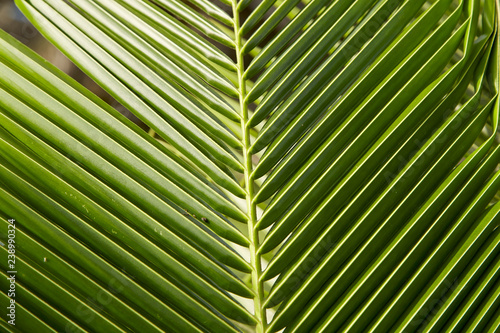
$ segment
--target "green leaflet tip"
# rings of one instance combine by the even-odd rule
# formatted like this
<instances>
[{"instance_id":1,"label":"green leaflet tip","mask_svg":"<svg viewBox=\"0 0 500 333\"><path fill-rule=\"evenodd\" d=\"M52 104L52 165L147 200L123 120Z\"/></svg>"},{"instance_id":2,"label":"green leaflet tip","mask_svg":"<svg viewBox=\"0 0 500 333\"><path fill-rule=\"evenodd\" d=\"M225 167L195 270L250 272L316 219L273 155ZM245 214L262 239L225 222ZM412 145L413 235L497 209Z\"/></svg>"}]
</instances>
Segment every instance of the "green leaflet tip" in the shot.
<instances>
[{"instance_id":1,"label":"green leaflet tip","mask_svg":"<svg viewBox=\"0 0 500 333\"><path fill-rule=\"evenodd\" d=\"M243 79L246 80L248 79L247 71L245 71L242 76ZM241 51L244 55L245 53L244 54L245 50L244 52L245 48L245 47L244 45Z\"/></svg>"},{"instance_id":2,"label":"green leaflet tip","mask_svg":"<svg viewBox=\"0 0 500 333\"><path fill-rule=\"evenodd\" d=\"M252 1L253 0L242 0L238 3L237 7L237 11L240 12L244 10Z\"/></svg>"},{"instance_id":3,"label":"green leaflet tip","mask_svg":"<svg viewBox=\"0 0 500 333\"><path fill-rule=\"evenodd\" d=\"M234 166L232 166L234 170L240 173L244 173L245 170L242 164L238 161L238 163L235 163ZM246 196L246 193L245 194Z\"/></svg>"},{"instance_id":4,"label":"green leaflet tip","mask_svg":"<svg viewBox=\"0 0 500 333\"><path fill-rule=\"evenodd\" d=\"M231 263L228 263L226 259L224 263L233 268L241 272L246 273L250 273L252 272L252 268L250 264L243 259L243 258L239 256L237 258L239 259L235 260L231 260L233 261Z\"/></svg>"},{"instance_id":5,"label":"green leaflet tip","mask_svg":"<svg viewBox=\"0 0 500 333\"><path fill-rule=\"evenodd\" d=\"M248 127L252 128L258 125L264 119L261 119L261 118L257 111L256 111L249 120L247 124Z\"/></svg>"},{"instance_id":6,"label":"green leaflet tip","mask_svg":"<svg viewBox=\"0 0 500 333\"><path fill-rule=\"evenodd\" d=\"M272 187L270 189L268 186L268 183L265 183L263 187L259 190L259 198L257 203L261 203L269 199L269 198L278 190Z\"/></svg>"},{"instance_id":7,"label":"green leaflet tip","mask_svg":"<svg viewBox=\"0 0 500 333\"><path fill-rule=\"evenodd\" d=\"M251 154L255 154L255 152L256 152L254 147L255 145L255 141L254 143L248 150L249 153Z\"/></svg>"},{"instance_id":8,"label":"green leaflet tip","mask_svg":"<svg viewBox=\"0 0 500 333\"><path fill-rule=\"evenodd\" d=\"M243 166L243 162L237 161L240 163L238 163L240 167L240 169L238 171L242 173L244 173L245 170Z\"/></svg>"},{"instance_id":9,"label":"green leaflet tip","mask_svg":"<svg viewBox=\"0 0 500 333\"><path fill-rule=\"evenodd\" d=\"M269 144L262 141L264 140L259 139L261 138L259 136L250 148L253 154L257 153L263 149Z\"/></svg>"},{"instance_id":10,"label":"green leaflet tip","mask_svg":"<svg viewBox=\"0 0 500 333\"><path fill-rule=\"evenodd\" d=\"M273 247L269 248L268 247L270 246L266 246L266 242L262 243L260 247L257 250L257 254L258 254L262 255L267 253L271 251L272 250L274 249L272 248Z\"/></svg>"},{"instance_id":11,"label":"green leaflet tip","mask_svg":"<svg viewBox=\"0 0 500 333\"><path fill-rule=\"evenodd\" d=\"M239 198L245 199L247 194L244 190L244 189L239 186L235 186L236 191L235 189L234 193L232 190L231 192Z\"/></svg>"},{"instance_id":12,"label":"green leaflet tip","mask_svg":"<svg viewBox=\"0 0 500 333\"><path fill-rule=\"evenodd\" d=\"M243 145L240 141L235 138L234 143L234 145L232 147L235 149L239 150L243 150Z\"/></svg>"},{"instance_id":13,"label":"green leaflet tip","mask_svg":"<svg viewBox=\"0 0 500 333\"><path fill-rule=\"evenodd\" d=\"M239 35L242 39L244 36L248 31L246 21L241 27L239 31ZM241 53L246 54L244 53L246 42L240 50Z\"/></svg>"},{"instance_id":14,"label":"green leaflet tip","mask_svg":"<svg viewBox=\"0 0 500 333\"><path fill-rule=\"evenodd\" d=\"M260 224L261 223L257 222L254 227L256 230L262 230L262 227L261 229ZM259 252L258 250L257 252Z\"/></svg>"},{"instance_id":15,"label":"green leaflet tip","mask_svg":"<svg viewBox=\"0 0 500 333\"><path fill-rule=\"evenodd\" d=\"M267 298L263 304L262 305L265 309L271 308L278 304L275 304L273 303L271 298ZM266 280L262 280L260 281L264 281Z\"/></svg>"},{"instance_id":16,"label":"green leaflet tip","mask_svg":"<svg viewBox=\"0 0 500 333\"><path fill-rule=\"evenodd\" d=\"M228 233L225 234L220 236L226 239L239 245L244 246L246 247L250 245L250 242L248 238L241 233L239 232L234 232L230 234Z\"/></svg>"},{"instance_id":17,"label":"green leaflet tip","mask_svg":"<svg viewBox=\"0 0 500 333\"><path fill-rule=\"evenodd\" d=\"M234 26L234 20L230 17L219 17L219 19L222 23L227 25L231 27Z\"/></svg>"},{"instance_id":18,"label":"green leaflet tip","mask_svg":"<svg viewBox=\"0 0 500 333\"><path fill-rule=\"evenodd\" d=\"M255 297L255 292L250 288L242 282L241 284L240 293L238 293L238 295L245 298L249 298L250 299Z\"/></svg>"},{"instance_id":19,"label":"green leaflet tip","mask_svg":"<svg viewBox=\"0 0 500 333\"><path fill-rule=\"evenodd\" d=\"M239 98L240 92L239 94L239 90L235 87L232 87L232 89L229 93L228 91L228 96L234 98Z\"/></svg>"},{"instance_id":20,"label":"green leaflet tip","mask_svg":"<svg viewBox=\"0 0 500 333\"><path fill-rule=\"evenodd\" d=\"M260 276L259 281L262 282L268 281L270 278L268 274L267 275L267 270L264 270L262 275ZM266 304L268 300L269 299L266 299Z\"/></svg>"},{"instance_id":21,"label":"green leaflet tip","mask_svg":"<svg viewBox=\"0 0 500 333\"><path fill-rule=\"evenodd\" d=\"M268 219L261 219L257 225L255 226L257 229L258 230L262 230L267 228L275 221L268 222ZM271 251L269 250L265 252L264 253Z\"/></svg>"},{"instance_id":22,"label":"green leaflet tip","mask_svg":"<svg viewBox=\"0 0 500 333\"><path fill-rule=\"evenodd\" d=\"M245 99L245 101L248 105L249 104L255 101L259 96L258 91L256 91L256 86L254 86L248 93Z\"/></svg>"},{"instance_id":23,"label":"green leaflet tip","mask_svg":"<svg viewBox=\"0 0 500 333\"><path fill-rule=\"evenodd\" d=\"M251 66L254 64L252 62L246 70L244 74L244 78L247 79L251 78L256 75L258 71L255 66ZM245 47L244 48L245 50Z\"/></svg>"},{"instance_id":24,"label":"green leaflet tip","mask_svg":"<svg viewBox=\"0 0 500 333\"><path fill-rule=\"evenodd\" d=\"M241 49L240 52L244 55L248 54L253 49L248 47L248 43L245 43ZM247 32L243 30L240 30L240 36L242 39ZM243 73L243 78L246 79L247 79L246 70L244 74Z\"/></svg>"},{"instance_id":25,"label":"green leaflet tip","mask_svg":"<svg viewBox=\"0 0 500 333\"><path fill-rule=\"evenodd\" d=\"M248 222L248 218L246 214L243 213L240 209L235 207L237 209L234 209L230 211L221 211L221 213L242 223L246 223Z\"/></svg>"},{"instance_id":26,"label":"green leaflet tip","mask_svg":"<svg viewBox=\"0 0 500 333\"><path fill-rule=\"evenodd\" d=\"M253 326L257 324L257 320L254 315L250 313L241 307L240 308L232 310L232 313L226 313L227 317L241 323Z\"/></svg>"},{"instance_id":27,"label":"green leaflet tip","mask_svg":"<svg viewBox=\"0 0 500 333\"><path fill-rule=\"evenodd\" d=\"M236 65L232 60L228 59L228 61L221 61L217 58L211 57L209 59L220 65L222 67L234 73L237 73L238 69Z\"/></svg>"},{"instance_id":28,"label":"green leaflet tip","mask_svg":"<svg viewBox=\"0 0 500 333\"><path fill-rule=\"evenodd\" d=\"M254 197L252 201L252 204L258 204L262 202L260 201L259 200L259 192L257 192L257 193ZM251 175L252 179L254 179L256 178L253 178L253 174L254 176L253 172ZM256 227L258 224L257 222Z\"/></svg>"},{"instance_id":29,"label":"green leaflet tip","mask_svg":"<svg viewBox=\"0 0 500 333\"><path fill-rule=\"evenodd\" d=\"M222 33L218 34L212 33L208 34L207 35L207 36L217 41L226 46L234 49L236 46L235 42L228 36Z\"/></svg>"},{"instance_id":30,"label":"green leaflet tip","mask_svg":"<svg viewBox=\"0 0 500 333\"><path fill-rule=\"evenodd\" d=\"M235 122L241 122L241 115L239 115L239 114L235 112L230 112L232 113L228 113L227 116L228 119Z\"/></svg>"},{"instance_id":31,"label":"green leaflet tip","mask_svg":"<svg viewBox=\"0 0 500 333\"><path fill-rule=\"evenodd\" d=\"M261 167L260 169L258 165L254 170L252 174L252 178L254 179L258 179L264 176L267 172L268 171L263 171ZM261 202L265 200L263 200L258 202L256 203L259 203Z\"/></svg>"}]
</instances>

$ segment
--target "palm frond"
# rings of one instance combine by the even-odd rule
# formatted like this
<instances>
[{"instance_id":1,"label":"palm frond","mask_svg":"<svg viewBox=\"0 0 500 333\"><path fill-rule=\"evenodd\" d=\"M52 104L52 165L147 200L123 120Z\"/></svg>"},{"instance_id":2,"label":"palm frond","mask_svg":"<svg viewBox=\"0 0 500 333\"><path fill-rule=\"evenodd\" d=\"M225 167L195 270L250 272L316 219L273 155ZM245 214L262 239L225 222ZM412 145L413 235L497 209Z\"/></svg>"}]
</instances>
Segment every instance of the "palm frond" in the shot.
<instances>
[{"instance_id":1,"label":"palm frond","mask_svg":"<svg viewBox=\"0 0 500 333\"><path fill-rule=\"evenodd\" d=\"M241 331L284 332L416 332L496 331L500 326L500 205L497 201L500 184L498 132L499 120L499 64L498 1L488 0L342 0L284 1L133 0L16 0L16 4L44 36L120 103L153 130L156 136L149 136L114 109L4 32L0 32L0 213L5 231L9 219L16 218L16 251L18 322L14 328L0 321L4 329L24 332L77 331L108 332L236 332ZM6 272L1 287L7 288Z\"/></svg>"}]
</instances>

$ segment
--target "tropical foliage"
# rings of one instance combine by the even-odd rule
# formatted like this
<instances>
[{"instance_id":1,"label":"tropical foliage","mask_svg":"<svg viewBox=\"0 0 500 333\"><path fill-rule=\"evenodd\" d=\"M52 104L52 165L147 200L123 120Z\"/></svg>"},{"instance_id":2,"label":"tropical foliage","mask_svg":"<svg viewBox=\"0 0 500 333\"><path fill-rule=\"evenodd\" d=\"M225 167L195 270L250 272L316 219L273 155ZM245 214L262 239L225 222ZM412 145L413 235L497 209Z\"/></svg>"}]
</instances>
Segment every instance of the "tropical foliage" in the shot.
<instances>
[{"instance_id":1,"label":"tropical foliage","mask_svg":"<svg viewBox=\"0 0 500 333\"><path fill-rule=\"evenodd\" d=\"M16 326L9 325L2 314L1 328L15 332L277 332L363 332L464 332L495 332L500 329L500 186L499 107L499 64L498 1L494 0L176 0L15 0L18 7L45 36L107 92L151 128L149 134L5 32L0 33L0 205L2 243L6 243L8 219L16 219ZM7 260L2 259L1 288L7 290ZM2 304L9 302L8 295L1 294Z\"/></svg>"}]
</instances>

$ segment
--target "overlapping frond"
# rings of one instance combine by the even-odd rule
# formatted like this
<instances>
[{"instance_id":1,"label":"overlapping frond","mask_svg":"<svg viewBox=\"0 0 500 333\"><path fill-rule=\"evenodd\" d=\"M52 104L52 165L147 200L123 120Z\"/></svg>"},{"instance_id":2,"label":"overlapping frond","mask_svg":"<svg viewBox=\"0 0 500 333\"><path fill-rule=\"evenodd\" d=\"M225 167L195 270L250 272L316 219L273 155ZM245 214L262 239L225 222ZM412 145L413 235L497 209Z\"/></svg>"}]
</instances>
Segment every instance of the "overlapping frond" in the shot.
<instances>
[{"instance_id":1,"label":"overlapping frond","mask_svg":"<svg viewBox=\"0 0 500 333\"><path fill-rule=\"evenodd\" d=\"M286 97L272 102L272 90L259 105L254 117L265 110L268 102L273 113L264 126L252 148L256 150L268 146L255 172L258 178L272 169L256 196L257 202L273 197L256 226L263 229L272 225L259 250L262 254L279 248L263 273L263 280L279 275L266 300L267 307L279 306L268 330L286 329L296 332L351 330L357 332L368 328L372 321L385 322L381 332L389 330L406 311L422 317L422 310L408 300L418 298L418 291L431 281L439 266L417 279L419 286L410 286L412 297L397 305L398 314L384 315L384 309L420 263L424 264L430 247L439 241L454 222L461 227L462 234L452 236L454 244L440 252L441 265L455 246L478 230L468 228L479 219L498 190L495 169L498 164L495 141L498 122L498 92L494 79L485 89L487 73L498 75L495 12L481 12L482 29L478 28L479 2L461 2L453 8L450 1L436 1L423 11L413 0L398 4L381 1L368 12L366 8L355 18L359 23L319 66L317 56L304 55L289 72L285 72L273 88L287 87L287 79L303 66L304 72L314 70ZM488 235L498 224L494 206L480 229ZM492 131L473 152L469 151L486 124ZM450 267L466 267L470 259L460 258L449 260ZM424 327L410 320L396 330L405 331ZM459 215L466 206L475 213L466 219ZM301 36L290 48L302 53ZM498 240L491 236L493 247L487 254L494 257ZM364 24L370 27L371 36L365 37ZM436 301L424 294L421 301ZM330 37L327 31L316 43ZM387 6L393 4L395 10L389 14ZM339 17L331 29L343 23ZM343 29L334 42L348 32ZM377 15L386 15L386 21L377 19ZM490 262L479 262L485 270ZM477 188L465 190L472 182ZM466 297L469 291L465 290L459 297ZM454 312L442 310L446 317ZM351 7L359 6L363 2L354 2ZM273 72L274 62L268 70Z\"/></svg>"},{"instance_id":2,"label":"overlapping frond","mask_svg":"<svg viewBox=\"0 0 500 333\"><path fill-rule=\"evenodd\" d=\"M226 265L245 272L250 271L251 267L212 230L233 241L245 245L249 240L219 212L242 219L246 216L222 193L200 176L198 172L145 133L131 125L116 111L80 87L60 72L23 48L10 37L2 34L2 75L0 86L2 172L2 217L18 219L18 270L30 278L17 300L40 318L43 309L36 306L37 299L61 302L53 305L55 311L41 318L57 330L65 330L59 325L63 317L81 324L81 317L87 313L87 299L97 297L92 288L84 288L84 282L105 288L112 281L116 281L120 296L116 301L96 300L99 306L106 310L122 303L137 314L136 326L141 328L141 320L159 330L172 324L180 330L212 326L222 330L236 330L226 317L253 324L254 319L227 291L250 298L254 294ZM101 321L93 321L92 326L107 331L106 323L121 319L111 312L106 316L94 311ZM73 303L59 297L49 286L66 293ZM127 320L121 320L121 329L126 329ZM119 315L126 319L128 315L119 309Z\"/></svg>"},{"instance_id":3,"label":"overlapping frond","mask_svg":"<svg viewBox=\"0 0 500 333\"><path fill-rule=\"evenodd\" d=\"M464 331L493 332L500 328L500 205L497 200L500 187L498 131L500 109L498 3L491 0L311 0L213 1L199 0L15 0L19 7L43 34L107 92L151 128L154 137L143 132L113 109L10 37L0 33L0 215L4 221L14 217L18 222L19 311L27 318L20 330L144 331L215 332L248 331L252 325L260 332ZM243 259L230 243L248 248L249 260ZM243 298L254 299L254 312L241 304Z\"/></svg>"}]
</instances>

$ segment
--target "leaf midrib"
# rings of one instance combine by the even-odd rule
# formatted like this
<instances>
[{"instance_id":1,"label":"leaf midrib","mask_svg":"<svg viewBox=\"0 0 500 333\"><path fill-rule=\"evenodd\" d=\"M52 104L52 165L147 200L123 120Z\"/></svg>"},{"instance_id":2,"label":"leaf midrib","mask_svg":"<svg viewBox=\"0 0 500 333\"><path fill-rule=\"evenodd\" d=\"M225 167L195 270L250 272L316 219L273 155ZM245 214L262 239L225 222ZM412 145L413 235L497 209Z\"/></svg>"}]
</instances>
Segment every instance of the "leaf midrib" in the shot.
<instances>
[{"instance_id":1,"label":"leaf midrib","mask_svg":"<svg viewBox=\"0 0 500 333\"><path fill-rule=\"evenodd\" d=\"M267 322L266 315L266 311L264 307L264 285L260 278L262 274L261 257L257 250L259 247L259 239L258 230L254 227L257 223L256 204L254 200L255 193L254 186L253 170L250 135L251 127L249 123L249 111L246 96L247 98L244 58L242 37L240 33L241 27L237 0L231 0L232 4L233 17L234 25L236 61L238 80L238 87L241 122L243 163L244 170L245 196L247 207L247 214L248 220L247 224L249 241L250 264L252 268L251 278L252 288L254 294L254 310L257 321L256 332L261 333L265 331Z\"/></svg>"}]
</instances>

